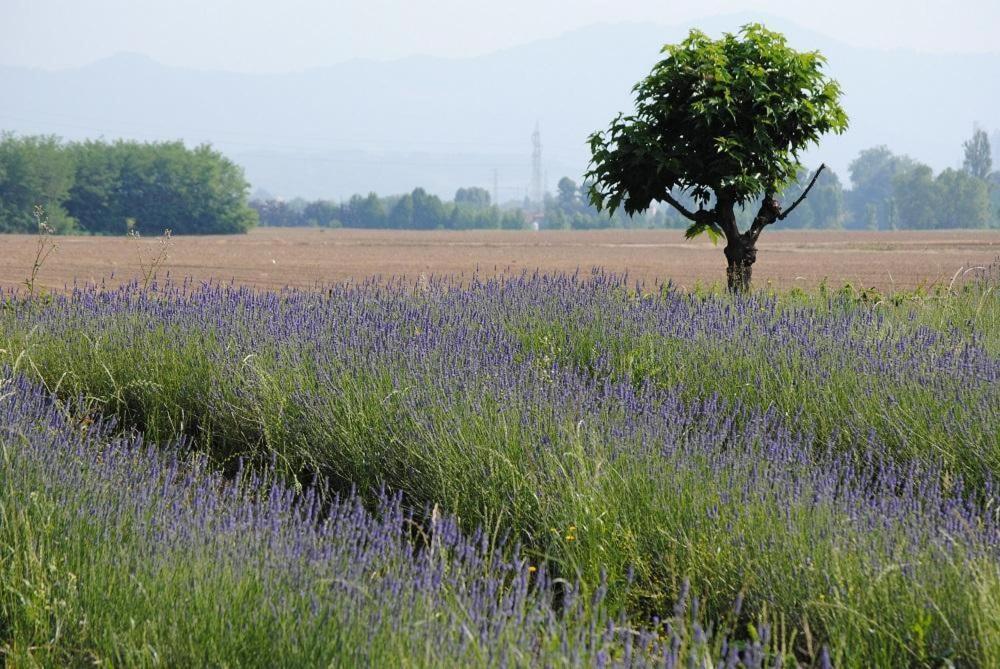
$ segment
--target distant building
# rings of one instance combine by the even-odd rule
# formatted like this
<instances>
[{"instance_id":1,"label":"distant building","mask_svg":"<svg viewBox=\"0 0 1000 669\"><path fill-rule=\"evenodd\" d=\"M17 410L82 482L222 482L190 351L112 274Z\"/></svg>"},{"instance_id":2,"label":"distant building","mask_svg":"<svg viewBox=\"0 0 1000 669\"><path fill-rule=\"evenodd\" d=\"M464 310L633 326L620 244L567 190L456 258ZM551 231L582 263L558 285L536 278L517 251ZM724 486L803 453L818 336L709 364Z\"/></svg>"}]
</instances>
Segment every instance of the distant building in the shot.
<instances>
[{"instance_id":1,"label":"distant building","mask_svg":"<svg viewBox=\"0 0 1000 669\"><path fill-rule=\"evenodd\" d=\"M544 222L543 213L538 211L525 210L524 214L527 220L529 228L535 231L538 231L544 228Z\"/></svg>"}]
</instances>

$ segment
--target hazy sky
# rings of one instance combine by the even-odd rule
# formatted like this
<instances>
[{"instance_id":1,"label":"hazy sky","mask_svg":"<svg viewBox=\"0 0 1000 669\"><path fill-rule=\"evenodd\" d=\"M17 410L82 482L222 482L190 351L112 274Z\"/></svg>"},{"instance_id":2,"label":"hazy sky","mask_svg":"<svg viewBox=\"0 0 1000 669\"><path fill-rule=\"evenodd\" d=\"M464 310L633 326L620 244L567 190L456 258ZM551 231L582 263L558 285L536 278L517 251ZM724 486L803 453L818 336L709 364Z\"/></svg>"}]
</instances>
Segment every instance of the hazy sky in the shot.
<instances>
[{"instance_id":1,"label":"hazy sky","mask_svg":"<svg viewBox=\"0 0 1000 669\"><path fill-rule=\"evenodd\" d=\"M56 68L83 65L121 51L141 52L169 65L254 72L293 70L326 65L353 58L394 58L417 54L448 56L477 55L600 22L647 21L668 25L688 22L702 17L737 12L765 12L856 46L931 51L999 52L1000 0L755 0L701 0L695 3L666 0L495 0L487 3L467 0L168 0L0 0L0 64Z\"/></svg>"}]
</instances>

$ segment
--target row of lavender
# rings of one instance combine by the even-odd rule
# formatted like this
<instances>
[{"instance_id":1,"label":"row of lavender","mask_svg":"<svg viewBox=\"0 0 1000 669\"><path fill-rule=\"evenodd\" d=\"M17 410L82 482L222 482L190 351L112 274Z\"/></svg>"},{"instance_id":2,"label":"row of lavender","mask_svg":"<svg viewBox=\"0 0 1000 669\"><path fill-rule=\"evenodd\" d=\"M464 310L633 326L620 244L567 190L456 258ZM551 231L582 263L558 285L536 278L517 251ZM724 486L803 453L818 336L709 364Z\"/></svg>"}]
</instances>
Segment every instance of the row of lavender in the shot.
<instances>
[{"instance_id":1,"label":"row of lavender","mask_svg":"<svg viewBox=\"0 0 1000 669\"><path fill-rule=\"evenodd\" d=\"M589 597L606 585L603 608L628 614L640 629L670 610L686 581L701 598L701 614L714 621L726 620L733 601L743 598L743 620L779 618L798 633L798 657L816 658L825 643L842 665L933 663L951 656L989 667L1000 651L1000 590L992 481L997 461L998 360L976 332L934 330L868 310L792 307L774 300L703 300L670 292L641 296L619 279L599 275L590 279L539 276L458 286L438 281L418 288L365 284L329 292L270 294L223 287L77 292L45 309L11 302L2 327L10 362L63 396L91 398L87 409L111 413L165 441L182 432L224 466L243 456L304 480L352 486L373 503L385 487L402 494L408 509L442 508L460 518L465 530L520 543L524 563L575 582Z\"/></svg>"},{"instance_id":2,"label":"row of lavender","mask_svg":"<svg viewBox=\"0 0 1000 669\"><path fill-rule=\"evenodd\" d=\"M415 540L413 515L402 507L399 495L381 495L369 512L356 496L333 497L286 487L268 471L240 473L226 480L199 458L180 458L183 444L150 446L139 435L115 436L114 421L79 420L76 405L57 403L48 391L19 377L4 380L0 405L2 469L0 473L0 618L3 622L0 655L11 666L63 666L93 664L132 666L517 666L565 665L681 667L691 662L754 667L780 665L784 653L765 621L755 642L740 642L702 627L686 593L667 620L635 630L605 607L606 583L584 597L576 585L554 578L544 565L533 565L513 546L489 543L481 531L465 536L453 520L437 515L421 541ZM817 660L828 663L830 655L821 648Z\"/></svg>"},{"instance_id":3,"label":"row of lavender","mask_svg":"<svg viewBox=\"0 0 1000 669\"><path fill-rule=\"evenodd\" d=\"M43 311L11 311L6 328L11 351L25 350L44 338L31 328L42 329L74 356L43 370L48 378L102 376L105 370L80 368L123 349L122 359L131 361L128 345L163 333L172 352L210 358L202 367L242 378L251 370L281 375L294 368L294 382L328 383L333 376L357 376L376 369L396 377L417 376L421 385L482 381L502 395L506 376L568 368L589 375L589 382L621 381L678 391L691 400L720 395L728 400L781 411L824 440L834 435L849 450L874 432L890 460L940 460L953 474L980 483L1000 472L1000 345L984 346L977 320L987 329L1000 324L983 318L997 313L996 277L971 293L949 300L974 306L967 319L954 318L964 328L933 329L898 314L890 317L881 309L789 306L774 298L758 297L744 301L700 299L669 290L645 295L631 291L622 277L598 275L588 278L537 275L477 282L463 289L445 280L425 285L416 297L406 284L339 287L326 293L262 293L227 287L164 288L151 299L132 287L109 293L87 288ZM154 366L171 352L154 353L142 376L122 370L123 379L111 379L125 395L142 392L122 384L163 383L163 373ZM213 412L239 404L241 398L213 397ZM307 404L326 389L304 388ZM392 378L393 389L405 388L405 379ZM170 416L172 430L180 416Z\"/></svg>"},{"instance_id":4,"label":"row of lavender","mask_svg":"<svg viewBox=\"0 0 1000 669\"><path fill-rule=\"evenodd\" d=\"M30 658L45 665L99 659L133 666L164 663L267 665L277 661L304 666L342 662L439 665L568 663L678 666L713 659L728 666L763 666L793 660L794 643L762 627L756 640L739 641L731 632L713 640L682 605L665 611L666 624L636 626L608 611L606 579L593 591L579 593L585 584L554 581L547 568L502 542L490 546L481 532L465 537L451 520L439 517L415 535L415 518L401 508L399 496L380 498L371 514L353 497L323 501L313 490L299 495L266 474L248 474L229 484L200 459L177 460L175 451L146 446L140 437L114 438L110 424L77 419L79 412L53 402L48 392L19 379L5 385L3 402L3 538L9 552L0 571L3 616L12 635L3 651L17 664ZM955 611L950 606L969 607L990 583L997 539L996 525L923 481L881 468L880 473L904 490L902 498L849 485L854 478L846 464L827 477L798 477L794 441L788 433L772 441L773 468L722 492L740 495L744 514L772 495L760 487L809 493L811 508L785 504L785 513L847 512L839 540L841 551L859 547L851 525L884 535L860 556L874 575L892 581L894 565L904 577L884 593L897 609L882 612L886 620L925 596L961 635L990 624L991 611ZM849 565L813 564L803 555L799 573L784 573L786 579L808 578L802 571L819 570L829 586L830 607L857 605L841 573ZM974 636L931 640L935 645L958 644L960 659L987 666L996 649ZM839 644L838 665L865 665L873 658L852 644ZM943 569L940 579L966 587L966 592L934 592L927 579L929 569ZM717 504L699 514L713 524L740 522ZM912 647L887 656L890 660L935 659L925 648ZM830 656L825 648L800 646L797 652L821 663ZM725 546L727 551L772 553L766 545ZM715 472L740 470L716 453ZM785 528L774 527L773 542L794 525L785 517ZM907 590L912 600L896 599Z\"/></svg>"}]
</instances>

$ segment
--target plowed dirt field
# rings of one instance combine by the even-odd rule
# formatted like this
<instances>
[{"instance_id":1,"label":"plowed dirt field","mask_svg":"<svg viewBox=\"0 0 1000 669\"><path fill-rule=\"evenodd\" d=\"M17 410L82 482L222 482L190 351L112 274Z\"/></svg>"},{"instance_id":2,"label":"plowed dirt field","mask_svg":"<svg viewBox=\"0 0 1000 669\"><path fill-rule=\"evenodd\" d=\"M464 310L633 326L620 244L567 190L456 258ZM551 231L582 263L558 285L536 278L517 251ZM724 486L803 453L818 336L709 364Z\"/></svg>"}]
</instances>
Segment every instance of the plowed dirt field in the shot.
<instances>
[{"instance_id":1,"label":"plowed dirt field","mask_svg":"<svg viewBox=\"0 0 1000 669\"><path fill-rule=\"evenodd\" d=\"M687 242L680 231L510 232L502 231L422 232L288 229L261 228L239 236L174 237L159 276L236 282L264 288L307 287L379 276L383 279L439 275L490 276L498 273L540 270L589 273L596 266L612 272L628 272L631 278L647 283L671 281L685 288L725 281L723 249L705 241ZM835 287L844 283L887 290L906 289L971 276L1000 257L1000 231L868 232L767 231L762 235L754 277L755 285L813 288L824 280ZM76 281L114 284L140 277L140 254L146 263L158 252L156 239L55 237L58 247L39 272L37 284L57 291ZM30 273L38 239L25 235L0 236L4 260L0 269L0 286L20 285Z\"/></svg>"}]
</instances>

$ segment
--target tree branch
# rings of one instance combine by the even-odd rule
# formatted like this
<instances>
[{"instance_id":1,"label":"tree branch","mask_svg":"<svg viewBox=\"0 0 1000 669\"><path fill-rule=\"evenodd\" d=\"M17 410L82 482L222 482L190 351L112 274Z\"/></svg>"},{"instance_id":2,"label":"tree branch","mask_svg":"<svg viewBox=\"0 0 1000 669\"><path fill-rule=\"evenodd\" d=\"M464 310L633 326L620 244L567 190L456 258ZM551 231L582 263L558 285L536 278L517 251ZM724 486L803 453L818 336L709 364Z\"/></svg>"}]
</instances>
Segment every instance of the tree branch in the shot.
<instances>
[{"instance_id":1,"label":"tree branch","mask_svg":"<svg viewBox=\"0 0 1000 669\"><path fill-rule=\"evenodd\" d=\"M739 237L739 232L734 212L735 202L735 197L730 193L726 191L718 191L716 197L716 203L714 221L722 231L726 238L727 244L732 242Z\"/></svg>"},{"instance_id":2,"label":"tree branch","mask_svg":"<svg viewBox=\"0 0 1000 669\"><path fill-rule=\"evenodd\" d=\"M698 222L699 218L696 214L688 210L682 205L667 191L664 195L664 200L671 205L686 218L694 222Z\"/></svg>"},{"instance_id":3,"label":"tree branch","mask_svg":"<svg viewBox=\"0 0 1000 669\"><path fill-rule=\"evenodd\" d=\"M783 220L805 199L809 192L815 184L820 174L825 168L825 164L821 164L813 176L810 182L806 188L787 210L784 211L779 215L777 220Z\"/></svg>"},{"instance_id":4,"label":"tree branch","mask_svg":"<svg viewBox=\"0 0 1000 669\"><path fill-rule=\"evenodd\" d=\"M804 190L788 209L783 211L772 193L765 193L761 207L746 235L755 243L763 229L776 221L784 220L806 197L815 184L820 174L825 168L825 164L821 164Z\"/></svg>"},{"instance_id":5,"label":"tree branch","mask_svg":"<svg viewBox=\"0 0 1000 669\"><path fill-rule=\"evenodd\" d=\"M781 214L780 206L774 196L774 192L766 192L762 201L760 209L754 219L746 235L752 243L755 243L763 229L768 225L778 220Z\"/></svg>"}]
</instances>

